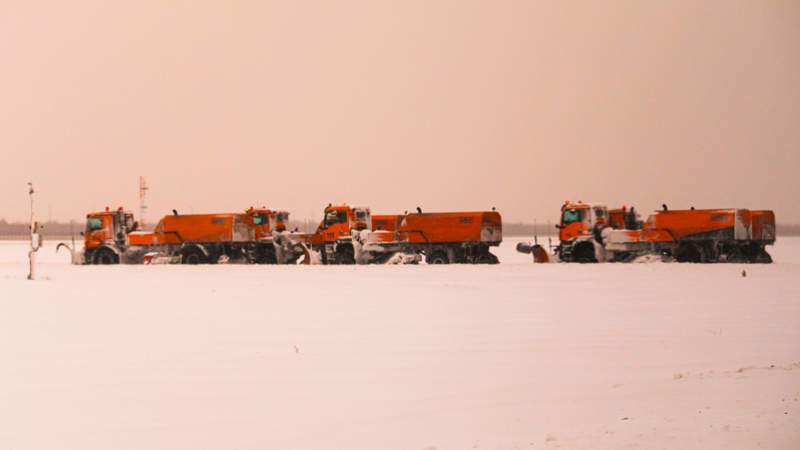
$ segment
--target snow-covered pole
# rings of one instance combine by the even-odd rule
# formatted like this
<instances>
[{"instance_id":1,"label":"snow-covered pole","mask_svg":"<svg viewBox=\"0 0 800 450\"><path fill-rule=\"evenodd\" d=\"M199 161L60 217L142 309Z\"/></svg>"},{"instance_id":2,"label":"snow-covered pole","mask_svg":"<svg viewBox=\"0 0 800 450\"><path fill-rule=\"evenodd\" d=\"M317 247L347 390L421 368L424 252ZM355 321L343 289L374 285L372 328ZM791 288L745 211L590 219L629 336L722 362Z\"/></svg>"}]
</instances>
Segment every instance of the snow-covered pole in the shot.
<instances>
[{"instance_id":1,"label":"snow-covered pole","mask_svg":"<svg viewBox=\"0 0 800 450\"><path fill-rule=\"evenodd\" d=\"M30 201L31 205L30 232L30 249L28 254L29 256L29 269L28 280L35 280L36 258L36 252L41 248L42 242L41 237L38 231L38 224L35 220L34 211L34 191L32 182L28 182Z\"/></svg>"}]
</instances>

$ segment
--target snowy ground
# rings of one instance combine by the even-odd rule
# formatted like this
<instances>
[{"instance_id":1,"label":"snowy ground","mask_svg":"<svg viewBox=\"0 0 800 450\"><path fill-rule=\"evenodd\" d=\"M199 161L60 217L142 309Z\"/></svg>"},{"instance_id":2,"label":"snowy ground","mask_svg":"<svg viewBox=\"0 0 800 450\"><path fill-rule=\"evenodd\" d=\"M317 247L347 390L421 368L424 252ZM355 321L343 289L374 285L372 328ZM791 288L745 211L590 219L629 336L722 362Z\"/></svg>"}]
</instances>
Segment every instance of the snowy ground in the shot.
<instances>
[{"instance_id":1,"label":"snowy ground","mask_svg":"<svg viewBox=\"0 0 800 450\"><path fill-rule=\"evenodd\" d=\"M496 252L504 264L493 266L372 266L368 267L274 266L136 266L72 267L50 242L40 252L41 280L25 281L25 243L0 242L0 449L193 449L662 449L800 449L800 239L784 238L771 251L775 265L682 265L676 264L532 265L529 255L516 254L512 239Z\"/></svg>"}]
</instances>

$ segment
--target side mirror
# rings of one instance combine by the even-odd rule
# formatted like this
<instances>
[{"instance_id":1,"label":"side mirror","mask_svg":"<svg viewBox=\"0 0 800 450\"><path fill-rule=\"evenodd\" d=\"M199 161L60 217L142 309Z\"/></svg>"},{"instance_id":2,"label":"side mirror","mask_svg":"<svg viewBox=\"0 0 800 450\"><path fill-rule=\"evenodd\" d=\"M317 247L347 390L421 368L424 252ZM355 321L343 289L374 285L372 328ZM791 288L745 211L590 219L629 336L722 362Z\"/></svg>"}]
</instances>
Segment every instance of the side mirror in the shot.
<instances>
[{"instance_id":1,"label":"side mirror","mask_svg":"<svg viewBox=\"0 0 800 450\"><path fill-rule=\"evenodd\" d=\"M80 234L80 236L84 236L84 232L82 231L78 234Z\"/></svg>"},{"instance_id":2,"label":"side mirror","mask_svg":"<svg viewBox=\"0 0 800 450\"><path fill-rule=\"evenodd\" d=\"M555 227L556 229L560 229L559 230L564 228L564 226L560 224L556 224Z\"/></svg>"}]
</instances>

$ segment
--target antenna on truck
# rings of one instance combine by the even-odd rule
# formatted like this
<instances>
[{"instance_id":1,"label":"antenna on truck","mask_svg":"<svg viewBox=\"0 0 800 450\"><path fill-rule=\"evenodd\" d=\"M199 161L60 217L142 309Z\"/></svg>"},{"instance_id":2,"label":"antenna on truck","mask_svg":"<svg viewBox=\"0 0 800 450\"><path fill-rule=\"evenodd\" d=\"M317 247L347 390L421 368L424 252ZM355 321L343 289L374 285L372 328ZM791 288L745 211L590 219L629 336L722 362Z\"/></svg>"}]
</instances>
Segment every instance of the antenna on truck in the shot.
<instances>
[{"instance_id":1,"label":"antenna on truck","mask_svg":"<svg viewBox=\"0 0 800 450\"><path fill-rule=\"evenodd\" d=\"M145 215L147 208L145 199L147 190L149 189L146 184L145 176L139 176L139 210L139 223L142 229L144 228L145 222Z\"/></svg>"}]
</instances>

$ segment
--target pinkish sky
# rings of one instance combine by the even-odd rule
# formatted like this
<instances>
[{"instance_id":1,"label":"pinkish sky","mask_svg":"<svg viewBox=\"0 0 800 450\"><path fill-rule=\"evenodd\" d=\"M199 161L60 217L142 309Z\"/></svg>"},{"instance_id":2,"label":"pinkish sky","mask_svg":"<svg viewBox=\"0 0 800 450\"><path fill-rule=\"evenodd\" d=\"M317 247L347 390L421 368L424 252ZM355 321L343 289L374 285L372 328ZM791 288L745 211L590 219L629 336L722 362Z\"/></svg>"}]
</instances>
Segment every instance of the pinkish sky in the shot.
<instances>
[{"instance_id":1,"label":"pinkish sky","mask_svg":"<svg viewBox=\"0 0 800 450\"><path fill-rule=\"evenodd\" d=\"M291 210L296 218L318 218L329 201L368 205L376 212L402 211L420 205L427 210L486 209L496 205L507 221L554 220L564 199L634 205L646 212L665 202L672 206L773 208L780 222L800 222L800 1L598 1L588 2L478 1L129 1L0 1L0 150L3 156L0 217L21 221L28 215L27 180L37 184L40 218L79 219L88 211L122 204L136 211L138 175L148 177L150 221L175 208L183 212L236 211L255 204Z\"/></svg>"}]
</instances>

